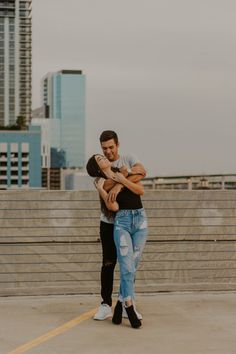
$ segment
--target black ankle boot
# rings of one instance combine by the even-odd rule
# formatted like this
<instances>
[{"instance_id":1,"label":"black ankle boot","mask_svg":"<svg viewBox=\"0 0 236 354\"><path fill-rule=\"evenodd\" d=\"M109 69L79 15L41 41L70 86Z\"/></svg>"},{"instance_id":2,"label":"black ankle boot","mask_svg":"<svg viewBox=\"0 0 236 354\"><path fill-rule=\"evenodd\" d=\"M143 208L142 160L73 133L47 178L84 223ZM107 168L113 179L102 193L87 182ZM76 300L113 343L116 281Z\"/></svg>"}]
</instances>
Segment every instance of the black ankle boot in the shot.
<instances>
[{"instance_id":1,"label":"black ankle boot","mask_svg":"<svg viewBox=\"0 0 236 354\"><path fill-rule=\"evenodd\" d=\"M122 302L119 301L118 300L114 309L114 313L112 318L112 322L115 324L121 324L122 320L122 315L123 307Z\"/></svg>"},{"instance_id":2,"label":"black ankle boot","mask_svg":"<svg viewBox=\"0 0 236 354\"><path fill-rule=\"evenodd\" d=\"M127 307L126 308L127 313L130 323L133 328L139 328L142 324L140 320L138 318L134 310L134 308L132 304L131 306Z\"/></svg>"}]
</instances>

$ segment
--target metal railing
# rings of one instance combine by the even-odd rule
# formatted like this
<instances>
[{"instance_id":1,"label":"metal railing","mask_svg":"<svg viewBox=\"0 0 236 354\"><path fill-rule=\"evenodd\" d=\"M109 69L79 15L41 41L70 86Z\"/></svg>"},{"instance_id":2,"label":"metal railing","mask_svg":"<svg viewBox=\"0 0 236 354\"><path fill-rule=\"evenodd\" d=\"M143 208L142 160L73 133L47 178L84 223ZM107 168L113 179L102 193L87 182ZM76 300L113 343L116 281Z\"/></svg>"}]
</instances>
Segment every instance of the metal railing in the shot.
<instances>
[{"instance_id":1,"label":"metal railing","mask_svg":"<svg viewBox=\"0 0 236 354\"><path fill-rule=\"evenodd\" d=\"M223 189L221 190L228 189L236 189L236 174L210 174L206 175L193 175L171 176L164 176L148 177L143 180L143 184L145 189L158 190L179 190L183 189L187 190L210 189L218 189L216 190Z\"/></svg>"}]
</instances>

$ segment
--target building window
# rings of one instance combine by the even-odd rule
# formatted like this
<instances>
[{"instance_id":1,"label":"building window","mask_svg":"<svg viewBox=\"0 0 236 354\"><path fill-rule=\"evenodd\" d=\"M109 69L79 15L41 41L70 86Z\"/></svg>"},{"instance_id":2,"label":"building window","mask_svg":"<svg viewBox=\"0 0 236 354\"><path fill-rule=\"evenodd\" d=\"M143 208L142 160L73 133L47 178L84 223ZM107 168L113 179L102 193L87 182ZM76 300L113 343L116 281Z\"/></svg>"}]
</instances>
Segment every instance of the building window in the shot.
<instances>
[{"instance_id":1,"label":"building window","mask_svg":"<svg viewBox=\"0 0 236 354\"><path fill-rule=\"evenodd\" d=\"M27 17L27 11L24 11L20 10L20 17Z\"/></svg>"}]
</instances>

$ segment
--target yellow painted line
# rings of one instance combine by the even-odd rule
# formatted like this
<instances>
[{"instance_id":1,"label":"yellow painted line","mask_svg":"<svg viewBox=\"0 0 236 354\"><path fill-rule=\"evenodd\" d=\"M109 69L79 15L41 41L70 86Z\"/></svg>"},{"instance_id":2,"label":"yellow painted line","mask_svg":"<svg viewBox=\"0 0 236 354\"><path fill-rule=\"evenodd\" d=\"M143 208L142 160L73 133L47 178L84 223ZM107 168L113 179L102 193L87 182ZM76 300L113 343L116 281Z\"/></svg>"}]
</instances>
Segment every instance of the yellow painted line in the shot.
<instances>
[{"instance_id":1,"label":"yellow painted line","mask_svg":"<svg viewBox=\"0 0 236 354\"><path fill-rule=\"evenodd\" d=\"M8 353L6 354L19 354L24 353L29 350L49 340L54 337L59 335L65 332L74 327L83 321L84 321L90 318L95 314L96 310L97 309L93 309L75 318L56 328L50 331L39 337L38 337L31 341L23 345Z\"/></svg>"}]
</instances>

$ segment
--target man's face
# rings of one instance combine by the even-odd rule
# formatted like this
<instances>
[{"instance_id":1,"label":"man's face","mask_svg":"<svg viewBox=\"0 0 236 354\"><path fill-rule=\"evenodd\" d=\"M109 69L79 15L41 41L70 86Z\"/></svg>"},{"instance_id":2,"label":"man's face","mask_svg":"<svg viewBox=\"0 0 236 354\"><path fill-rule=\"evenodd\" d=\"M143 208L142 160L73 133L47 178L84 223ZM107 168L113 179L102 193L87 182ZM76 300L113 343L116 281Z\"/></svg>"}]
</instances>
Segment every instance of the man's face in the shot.
<instances>
[{"instance_id":1,"label":"man's face","mask_svg":"<svg viewBox=\"0 0 236 354\"><path fill-rule=\"evenodd\" d=\"M114 139L111 139L101 143L101 146L104 154L108 160L112 162L113 161L117 160L119 157L118 150L119 146L120 145L115 143Z\"/></svg>"}]
</instances>

